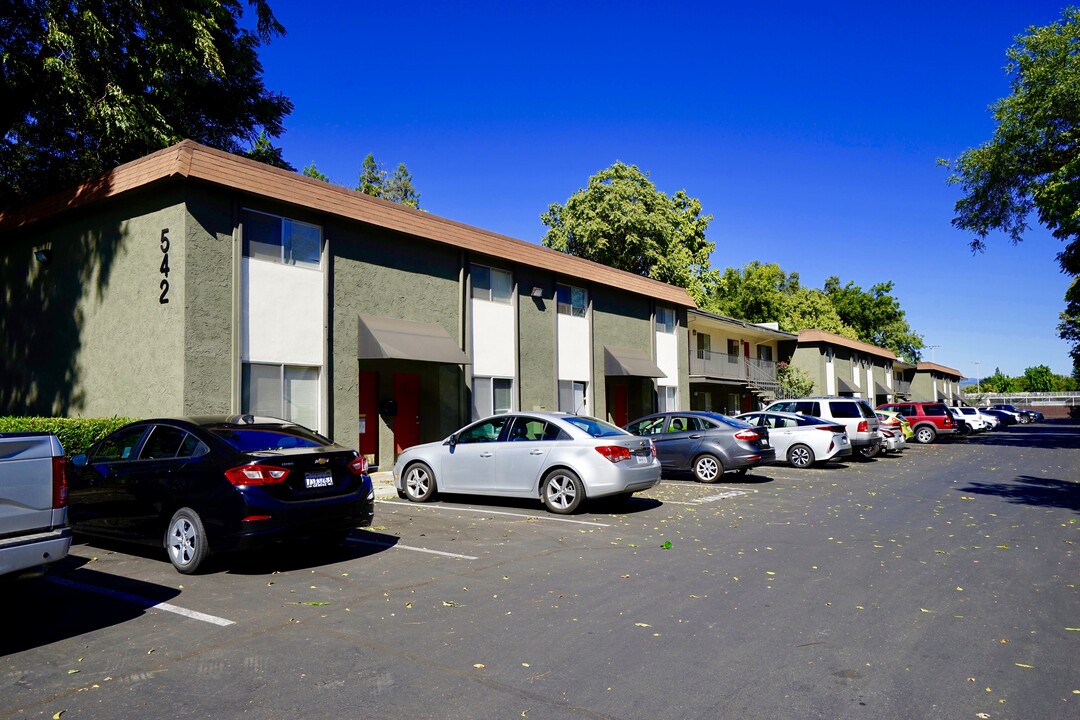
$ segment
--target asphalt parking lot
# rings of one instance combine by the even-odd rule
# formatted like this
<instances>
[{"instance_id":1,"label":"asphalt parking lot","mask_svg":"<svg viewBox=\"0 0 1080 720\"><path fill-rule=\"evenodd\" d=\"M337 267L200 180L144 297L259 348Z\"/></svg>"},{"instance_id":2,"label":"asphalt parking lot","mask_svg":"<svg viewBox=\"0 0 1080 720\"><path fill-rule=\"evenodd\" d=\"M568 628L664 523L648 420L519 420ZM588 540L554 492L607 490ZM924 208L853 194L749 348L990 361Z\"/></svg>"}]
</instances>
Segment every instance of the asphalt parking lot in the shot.
<instances>
[{"instance_id":1,"label":"asphalt parking lot","mask_svg":"<svg viewBox=\"0 0 1080 720\"><path fill-rule=\"evenodd\" d=\"M954 443L910 447L900 456L807 470L775 465L714 486L674 478L622 505L597 503L570 517L547 514L539 503L460 497L417 506L382 490L373 528L354 532L344 548L329 553L298 545L247 556L215 557L202 575L176 574L162 552L120 545L76 544L69 558L40 580L3 586L9 628L3 633L0 717L243 717L527 718L804 717L1074 718L1080 716L1080 595L1076 543L1080 541L1080 424L1055 421Z\"/></svg>"}]
</instances>

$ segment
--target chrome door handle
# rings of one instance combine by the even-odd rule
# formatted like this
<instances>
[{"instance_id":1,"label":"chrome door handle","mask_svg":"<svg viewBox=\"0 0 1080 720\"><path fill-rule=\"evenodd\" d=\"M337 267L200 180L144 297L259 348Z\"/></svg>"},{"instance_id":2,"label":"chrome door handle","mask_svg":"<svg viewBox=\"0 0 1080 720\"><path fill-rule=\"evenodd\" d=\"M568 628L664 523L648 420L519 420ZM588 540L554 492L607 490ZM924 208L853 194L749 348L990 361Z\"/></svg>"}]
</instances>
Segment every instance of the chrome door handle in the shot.
<instances>
[{"instance_id":1,"label":"chrome door handle","mask_svg":"<svg viewBox=\"0 0 1080 720\"><path fill-rule=\"evenodd\" d=\"M482 452L480 455L481 458L489 458L493 456L491 452Z\"/></svg>"},{"instance_id":2,"label":"chrome door handle","mask_svg":"<svg viewBox=\"0 0 1080 720\"><path fill-rule=\"evenodd\" d=\"M703 437L703 435L701 434L693 434L689 435L689 438L694 439L699 439Z\"/></svg>"},{"instance_id":3,"label":"chrome door handle","mask_svg":"<svg viewBox=\"0 0 1080 720\"><path fill-rule=\"evenodd\" d=\"M539 449L535 449L530 451L530 455L542 455L544 451Z\"/></svg>"}]
</instances>

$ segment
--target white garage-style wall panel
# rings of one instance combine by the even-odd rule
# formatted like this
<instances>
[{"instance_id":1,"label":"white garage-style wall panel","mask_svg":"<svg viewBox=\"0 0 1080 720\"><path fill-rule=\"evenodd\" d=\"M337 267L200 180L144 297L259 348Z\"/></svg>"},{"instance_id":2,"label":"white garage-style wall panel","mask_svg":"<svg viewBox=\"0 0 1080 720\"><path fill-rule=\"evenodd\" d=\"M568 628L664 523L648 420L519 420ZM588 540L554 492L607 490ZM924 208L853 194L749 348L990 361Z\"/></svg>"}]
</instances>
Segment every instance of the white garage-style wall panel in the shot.
<instances>
[{"instance_id":1,"label":"white garage-style wall panel","mask_svg":"<svg viewBox=\"0 0 1080 720\"><path fill-rule=\"evenodd\" d=\"M324 277L322 271L245 258L242 262L242 354L245 361L320 366L324 361L323 330L325 311Z\"/></svg>"}]
</instances>

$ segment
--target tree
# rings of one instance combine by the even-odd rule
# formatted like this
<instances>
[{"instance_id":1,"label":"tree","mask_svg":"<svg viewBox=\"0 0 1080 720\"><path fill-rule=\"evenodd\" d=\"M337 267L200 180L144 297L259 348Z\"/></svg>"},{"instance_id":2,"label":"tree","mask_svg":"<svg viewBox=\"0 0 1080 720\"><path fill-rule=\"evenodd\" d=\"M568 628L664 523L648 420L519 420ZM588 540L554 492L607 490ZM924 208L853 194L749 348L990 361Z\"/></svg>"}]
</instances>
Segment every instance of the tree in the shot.
<instances>
[{"instance_id":1,"label":"tree","mask_svg":"<svg viewBox=\"0 0 1080 720\"><path fill-rule=\"evenodd\" d=\"M257 137L251 150L242 154L246 157L276 167L290 171L295 172L295 167L293 166L284 159L281 148L275 147L264 130Z\"/></svg>"},{"instance_id":2,"label":"tree","mask_svg":"<svg viewBox=\"0 0 1080 720\"><path fill-rule=\"evenodd\" d=\"M695 301L702 304L707 296L709 287L719 279L719 273L710 267L709 256L716 246L704 237L712 215L701 216L701 203L680 190L672 198L660 191L637 167L617 162L610 167L590 177L586 188L577 190L564 205L553 203L539 218L549 228L543 239L545 246L623 270L686 288Z\"/></svg>"},{"instance_id":3,"label":"tree","mask_svg":"<svg viewBox=\"0 0 1080 720\"><path fill-rule=\"evenodd\" d=\"M891 295L894 284L890 281L873 285L868 293L852 281L842 286L838 276L831 276L825 280L824 291L834 307L842 322L857 331L857 339L874 345L892 350L895 354L910 362L917 362L921 355L920 351L924 346L922 337L913 332L907 322L898 300Z\"/></svg>"},{"instance_id":4,"label":"tree","mask_svg":"<svg viewBox=\"0 0 1080 720\"><path fill-rule=\"evenodd\" d=\"M329 183L329 177L318 170L314 162L314 161L303 169L302 174L306 177Z\"/></svg>"},{"instance_id":5,"label":"tree","mask_svg":"<svg viewBox=\"0 0 1080 720\"><path fill-rule=\"evenodd\" d=\"M244 0L141 2L133 0L98 0L92 3L74 3L67 0L8 0L0 9L0 207L8 207L77 183L118 165L188 138L238 155L254 144L261 130L271 138L281 135L283 118L293 109L288 98L265 89L257 49L283 30L264 0L246 0L256 14L255 31L240 28Z\"/></svg>"},{"instance_id":6,"label":"tree","mask_svg":"<svg viewBox=\"0 0 1080 720\"><path fill-rule=\"evenodd\" d=\"M1026 368L1022 377L1018 379L1021 392L1053 392L1055 383L1055 375L1049 367L1045 365Z\"/></svg>"},{"instance_id":7,"label":"tree","mask_svg":"<svg viewBox=\"0 0 1080 720\"><path fill-rule=\"evenodd\" d=\"M712 288L704 307L709 311L754 323L776 322L781 330L794 333L804 329L816 328L854 339L858 337L857 332L843 322L828 297L820 290L801 286L798 272L786 273L776 264L765 264L758 261L753 261L741 269L728 268Z\"/></svg>"},{"instance_id":8,"label":"tree","mask_svg":"<svg viewBox=\"0 0 1080 720\"><path fill-rule=\"evenodd\" d=\"M412 182L412 176L406 167L404 163L399 163L396 170L387 181L383 198L414 209L419 209L419 194L415 189Z\"/></svg>"},{"instance_id":9,"label":"tree","mask_svg":"<svg viewBox=\"0 0 1080 720\"><path fill-rule=\"evenodd\" d=\"M356 190L373 197L383 197L385 191L386 177L385 171L381 170L376 162L372 153L370 153L363 159L361 172Z\"/></svg>"},{"instance_id":10,"label":"tree","mask_svg":"<svg viewBox=\"0 0 1080 720\"><path fill-rule=\"evenodd\" d=\"M807 372L786 362L782 361L777 364L777 378L779 386L778 396L782 398L792 398L805 397L813 393L814 381Z\"/></svg>"},{"instance_id":11,"label":"tree","mask_svg":"<svg viewBox=\"0 0 1080 720\"><path fill-rule=\"evenodd\" d=\"M979 147L964 151L951 166L950 183L960 185L964 194L955 206L954 227L976 234L970 244L973 250L984 250L986 237L993 231L1005 232L1014 243L1021 241L1029 228L1027 220L1032 211L1053 236L1067 244L1057 257L1062 270L1075 278L1080 272L1080 140L1080 10L1071 7L1064 10L1062 20L1045 27L1030 27L1007 52L1006 72L1011 78L1011 94L990 106L997 125L991 139ZM1073 343L1073 361L1080 364L1080 333L1075 322L1080 315L1080 295L1074 281L1059 331L1062 338Z\"/></svg>"},{"instance_id":12,"label":"tree","mask_svg":"<svg viewBox=\"0 0 1080 720\"><path fill-rule=\"evenodd\" d=\"M1019 384L1013 379L1003 374L999 368L995 368L995 372L990 376L981 380L980 384L980 388L983 394L1005 394L1019 391Z\"/></svg>"}]
</instances>

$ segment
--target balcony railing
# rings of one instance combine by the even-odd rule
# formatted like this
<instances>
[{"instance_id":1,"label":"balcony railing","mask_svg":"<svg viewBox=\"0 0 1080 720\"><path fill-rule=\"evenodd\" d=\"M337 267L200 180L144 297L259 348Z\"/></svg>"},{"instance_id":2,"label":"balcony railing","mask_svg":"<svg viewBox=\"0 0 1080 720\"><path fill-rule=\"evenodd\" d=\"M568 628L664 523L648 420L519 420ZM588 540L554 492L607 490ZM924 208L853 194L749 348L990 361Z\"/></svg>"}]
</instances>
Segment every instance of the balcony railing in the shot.
<instances>
[{"instance_id":1,"label":"balcony railing","mask_svg":"<svg viewBox=\"0 0 1080 720\"><path fill-rule=\"evenodd\" d=\"M690 357L690 375L692 376L748 382L764 386L776 384L776 364L772 361L748 358L744 356L698 350Z\"/></svg>"}]
</instances>

